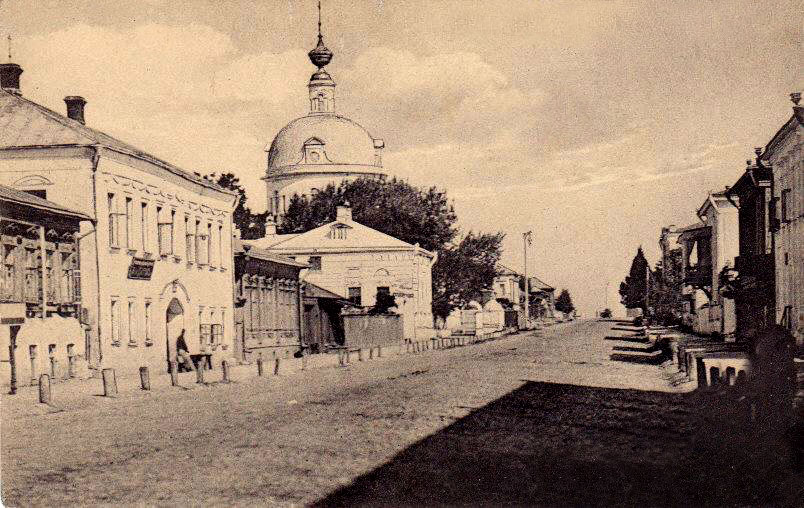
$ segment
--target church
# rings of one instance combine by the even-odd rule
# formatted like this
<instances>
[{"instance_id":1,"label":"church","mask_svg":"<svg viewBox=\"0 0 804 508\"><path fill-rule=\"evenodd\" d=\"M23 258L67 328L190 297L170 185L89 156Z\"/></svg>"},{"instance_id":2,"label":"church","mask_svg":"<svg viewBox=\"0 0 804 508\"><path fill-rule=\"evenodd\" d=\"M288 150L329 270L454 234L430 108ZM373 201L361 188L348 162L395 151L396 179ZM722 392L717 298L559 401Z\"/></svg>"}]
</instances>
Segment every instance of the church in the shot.
<instances>
[{"instance_id":1,"label":"church","mask_svg":"<svg viewBox=\"0 0 804 508\"><path fill-rule=\"evenodd\" d=\"M267 187L267 211L280 223L293 195L311 196L328 185L363 177L383 179L387 176L382 167L383 140L372 136L367 130L353 120L336 113L335 100L335 82L325 68L333 58L333 53L325 46L321 30L320 9L319 5L318 40L316 47L307 54L311 62L317 69L312 75L308 84L309 96L309 111L307 115L293 120L279 131L267 149L267 169L264 177Z\"/></svg>"}]
</instances>

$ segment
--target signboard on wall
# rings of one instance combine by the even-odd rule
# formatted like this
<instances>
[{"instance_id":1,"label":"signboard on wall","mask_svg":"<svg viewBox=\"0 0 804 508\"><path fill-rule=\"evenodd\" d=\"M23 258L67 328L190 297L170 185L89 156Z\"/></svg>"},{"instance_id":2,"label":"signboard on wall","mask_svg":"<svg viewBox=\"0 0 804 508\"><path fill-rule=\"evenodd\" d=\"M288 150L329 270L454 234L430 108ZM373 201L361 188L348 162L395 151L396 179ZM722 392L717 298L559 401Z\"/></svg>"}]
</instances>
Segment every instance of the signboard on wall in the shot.
<instances>
[{"instance_id":1,"label":"signboard on wall","mask_svg":"<svg viewBox=\"0 0 804 508\"><path fill-rule=\"evenodd\" d=\"M151 278L154 266L154 260L133 257L128 270L128 278L136 280L150 280Z\"/></svg>"}]
</instances>

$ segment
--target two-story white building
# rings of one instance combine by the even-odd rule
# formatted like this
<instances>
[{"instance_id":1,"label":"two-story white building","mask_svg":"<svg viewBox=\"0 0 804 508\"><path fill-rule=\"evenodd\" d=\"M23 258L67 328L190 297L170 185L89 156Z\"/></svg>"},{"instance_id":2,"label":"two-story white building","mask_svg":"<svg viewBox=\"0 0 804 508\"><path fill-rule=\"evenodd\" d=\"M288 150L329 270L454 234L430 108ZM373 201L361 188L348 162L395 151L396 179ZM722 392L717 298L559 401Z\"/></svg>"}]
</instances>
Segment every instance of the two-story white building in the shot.
<instances>
[{"instance_id":1,"label":"two-story white building","mask_svg":"<svg viewBox=\"0 0 804 508\"><path fill-rule=\"evenodd\" d=\"M23 190L83 213L95 220L94 228L89 221L82 225L79 240L82 300L85 310L82 321L89 331L80 351L93 367L115 367L119 376L133 373L142 365L164 373L169 359L174 358L177 338L182 334L191 354L216 360L231 355L233 324L232 214L238 198L235 194L84 124L84 98L73 96L65 97L67 116L28 100L20 93L19 76L22 71L16 64L1 64L0 69L0 183Z\"/></svg>"},{"instance_id":2,"label":"two-story white building","mask_svg":"<svg viewBox=\"0 0 804 508\"><path fill-rule=\"evenodd\" d=\"M302 274L304 280L350 300L356 305L366 307L375 305L377 294L383 292L394 296L399 314L403 316L405 339L423 339L433 335L432 298L432 268L437 258L434 253L385 234L354 221L349 206L337 206L336 220L301 234L276 234L276 226L269 221L264 238L245 242L310 265Z\"/></svg>"}]
</instances>

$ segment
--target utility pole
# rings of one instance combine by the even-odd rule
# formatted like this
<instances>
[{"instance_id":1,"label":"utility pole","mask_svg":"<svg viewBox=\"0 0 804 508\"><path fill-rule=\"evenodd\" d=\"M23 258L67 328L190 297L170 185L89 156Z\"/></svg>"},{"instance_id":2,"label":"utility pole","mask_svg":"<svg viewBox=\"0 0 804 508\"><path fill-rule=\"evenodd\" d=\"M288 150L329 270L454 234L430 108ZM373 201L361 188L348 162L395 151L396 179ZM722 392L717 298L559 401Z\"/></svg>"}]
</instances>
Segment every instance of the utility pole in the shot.
<instances>
[{"instance_id":1,"label":"utility pole","mask_svg":"<svg viewBox=\"0 0 804 508\"><path fill-rule=\"evenodd\" d=\"M524 276L525 282L524 286L525 294L525 325L527 330L529 324L530 317L529 300L529 290L528 267L528 259L527 255L528 251L528 246L532 244L532 231L528 231L523 234L524 258Z\"/></svg>"}]
</instances>

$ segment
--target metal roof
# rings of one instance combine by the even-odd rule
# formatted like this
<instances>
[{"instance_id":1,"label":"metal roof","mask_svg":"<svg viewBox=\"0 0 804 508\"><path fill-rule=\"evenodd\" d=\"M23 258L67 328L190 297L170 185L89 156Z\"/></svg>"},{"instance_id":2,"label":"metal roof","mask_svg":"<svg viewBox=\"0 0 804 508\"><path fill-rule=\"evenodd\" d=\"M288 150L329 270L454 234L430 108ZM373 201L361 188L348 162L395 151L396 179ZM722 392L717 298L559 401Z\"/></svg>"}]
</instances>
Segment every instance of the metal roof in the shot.
<instances>
[{"instance_id":1,"label":"metal roof","mask_svg":"<svg viewBox=\"0 0 804 508\"><path fill-rule=\"evenodd\" d=\"M76 211L42 198L38 197L26 192L3 185L0 185L0 201L6 201L46 211L57 214L70 216L84 220L94 220L89 216L81 212Z\"/></svg>"}]
</instances>

